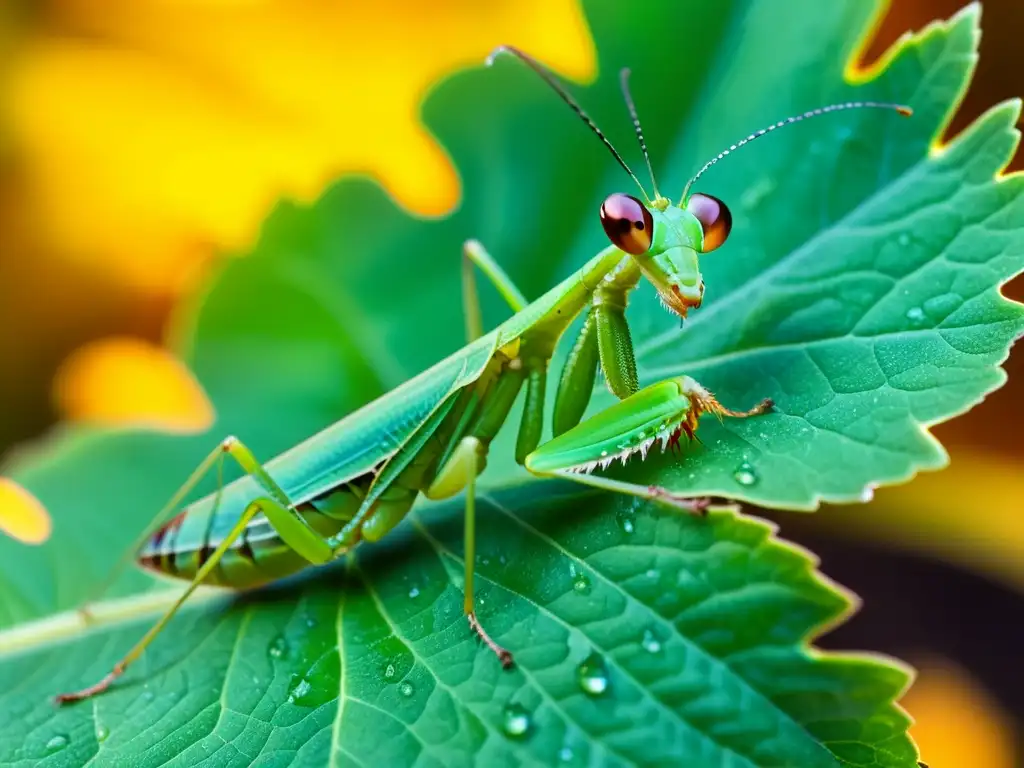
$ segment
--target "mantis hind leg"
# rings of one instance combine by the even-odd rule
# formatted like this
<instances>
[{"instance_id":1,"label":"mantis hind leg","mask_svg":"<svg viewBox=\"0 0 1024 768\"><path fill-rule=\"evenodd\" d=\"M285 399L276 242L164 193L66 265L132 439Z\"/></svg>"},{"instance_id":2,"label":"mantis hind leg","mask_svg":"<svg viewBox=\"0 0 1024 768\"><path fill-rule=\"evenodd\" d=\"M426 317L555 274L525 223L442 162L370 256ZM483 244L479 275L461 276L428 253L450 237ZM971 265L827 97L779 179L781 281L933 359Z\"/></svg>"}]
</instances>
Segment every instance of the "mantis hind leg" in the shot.
<instances>
[{"instance_id":1,"label":"mantis hind leg","mask_svg":"<svg viewBox=\"0 0 1024 768\"><path fill-rule=\"evenodd\" d=\"M88 698L105 690L139 657L196 589L218 565L226 552L245 530L251 520L262 512L283 542L312 564L323 564L334 558L334 552L325 538L314 529L294 509L292 503L284 491L271 477L246 446L233 436L224 440L197 468L165 508L175 509L213 466L222 464L224 456L231 456L267 493L266 497L256 499L247 506L234 526L200 567L184 592L133 648L96 684L75 692L57 695L56 699L59 704ZM216 492L218 501L223 486L220 482Z\"/></svg>"},{"instance_id":2,"label":"mantis hind leg","mask_svg":"<svg viewBox=\"0 0 1024 768\"><path fill-rule=\"evenodd\" d=\"M232 457L244 472L253 476L265 491L281 505L288 507L291 503L285 493L262 467L248 448L237 438L230 436L220 442L199 464L189 477L155 516L97 587L91 590L78 609L88 621L91 617L87 606L100 598L116 580L117 576L134 561L138 553L159 529L174 514L179 512L187 498L212 469L216 468L218 475L214 506L214 515L219 504L220 494L224 486L223 465L226 457ZM307 534L319 535L299 517L295 516L298 529L294 536L299 545L292 547L301 552ZM312 556L315 550L307 548ZM309 548L315 548L316 544L310 544ZM318 554L322 560L322 550Z\"/></svg>"},{"instance_id":3,"label":"mantis hind leg","mask_svg":"<svg viewBox=\"0 0 1024 768\"><path fill-rule=\"evenodd\" d=\"M59 694L55 701L60 704L87 699L104 691L111 686L116 679L121 676L131 663L137 660L195 590L219 562L232 543L241 535L252 518L263 509L258 501L248 506L234 527L200 569L185 591L164 614L112 669L108 674L95 684L74 692Z\"/></svg>"},{"instance_id":4,"label":"mantis hind leg","mask_svg":"<svg viewBox=\"0 0 1024 768\"><path fill-rule=\"evenodd\" d=\"M216 466L218 473L217 494L223 486L223 478L222 474L225 451L222 442L204 458L188 478L150 522L129 548L124 552L108 575L95 587L90 590L79 606L78 611L88 623L92 617L88 606L101 598L113 584L121 573L134 562L138 553L146 543L173 514L179 511L184 501L208 473Z\"/></svg>"}]
</instances>

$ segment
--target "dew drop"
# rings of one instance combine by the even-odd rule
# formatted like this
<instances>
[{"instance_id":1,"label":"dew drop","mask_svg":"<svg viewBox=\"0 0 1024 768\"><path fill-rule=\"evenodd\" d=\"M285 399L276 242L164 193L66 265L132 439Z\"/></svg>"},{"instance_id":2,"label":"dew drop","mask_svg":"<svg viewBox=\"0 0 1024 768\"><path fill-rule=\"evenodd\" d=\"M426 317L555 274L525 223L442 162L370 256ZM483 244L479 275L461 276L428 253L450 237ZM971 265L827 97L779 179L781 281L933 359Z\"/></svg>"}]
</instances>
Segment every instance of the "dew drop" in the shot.
<instances>
[{"instance_id":1,"label":"dew drop","mask_svg":"<svg viewBox=\"0 0 1024 768\"><path fill-rule=\"evenodd\" d=\"M521 705L517 703L511 703L505 707L503 714L503 721L502 725L504 733L508 736L514 738L521 738L527 734L531 725L531 720L529 712Z\"/></svg>"},{"instance_id":2,"label":"dew drop","mask_svg":"<svg viewBox=\"0 0 1024 768\"><path fill-rule=\"evenodd\" d=\"M905 247L910 244L910 237L908 233L904 232L898 236L897 240L899 245Z\"/></svg>"},{"instance_id":3,"label":"dew drop","mask_svg":"<svg viewBox=\"0 0 1024 768\"><path fill-rule=\"evenodd\" d=\"M415 586L410 589L408 594L409 598L414 599L418 597L421 591Z\"/></svg>"},{"instance_id":4,"label":"dew drop","mask_svg":"<svg viewBox=\"0 0 1024 768\"><path fill-rule=\"evenodd\" d=\"M576 577L573 583L573 588L575 593L583 595L588 595L591 591L591 583L588 577L584 574L580 573Z\"/></svg>"},{"instance_id":5,"label":"dew drop","mask_svg":"<svg viewBox=\"0 0 1024 768\"><path fill-rule=\"evenodd\" d=\"M590 696L599 696L607 691L609 684L608 673L603 658L595 652L586 658L577 668L578 681L582 690Z\"/></svg>"},{"instance_id":6,"label":"dew drop","mask_svg":"<svg viewBox=\"0 0 1024 768\"><path fill-rule=\"evenodd\" d=\"M315 627L317 623L315 619L311 617L306 617L305 622L307 628L311 628Z\"/></svg>"},{"instance_id":7,"label":"dew drop","mask_svg":"<svg viewBox=\"0 0 1024 768\"><path fill-rule=\"evenodd\" d=\"M305 678L301 678L294 686L291 690L288 697L288 702L302 706L309 706L309 697L313 690L311 683Z\"/></svg>"},{"instance_id":8,"label":"dew drop","mask_svg":"<svg viewBox=\"0 0 1024 768\"><path fill-rule=\"evenodd\" d=\"M395 677L396 673L396 667L392 664L388 664L385 669L384 674L386 680L391 680Z\"/></svg>"},{"instance_id":9,"label":"dew drop","mask_svg":"<svg viewBox=\"0 0 1024 768\"><path fill-rule=\"evenodd\" d=\"M564 746L559 750L558 757L561 762L567 763L572 761L574 756L573 750L568 746Z\"/></svg>"},{"instance_id":10,"label":"dew drop","mask_svg":"<svg viewBox=\"0 0 1024 768\"><path fill-rule=\"evenodd\" d=\"M644 650L652 654L660 652L662 645L651 629L647 628L644 632L641 643Z\"/></svg>"},{"instance_id":11,"label":"dew drop","mask_svg":"<svg viewBox=\"0 0 1024 768\"><path fill-rule=\"evenodd\" d=\"M96 736L97 742L101 743L105 741L110 736L110 731L108 727L104 725L98 725L96 729Z\"/></svg>"},{"instance_id":12,"label":"dew drop","mask_svg":"<svg viewBox=\"0 0 1024 768\"><path fill-rule=\"evenodd\" d=\"M145 689L142 694L143 701L149 702L153 700L155 695L151 690Z\"/></svg>"},{"instance_id":13,"label":"dew drop","mask_svg":"<svg viewBox=\"0 0 1024 768\"><path fill-rule=\"evenodd\" d=\"M758 477L754 468L749 462L743 462L735 471L733 475L735 480L741 485L748 487L758 483Z\"/></svg>"},{"instance_id":14,"label":"dew drop","mask_svg":"<svg viewBox=\"0 0 1024 768\"><path fill-rule=\"evenodd\" d=\"M49 739L45 745L45 749L48 754L52 754L60 751L66 748L69 743L69 738L64 735L58 734Z\"/></svg>"},{"instance_id":15,"label":"dew drop","mask_svg":"<svg viewBox=\"0 0 1024 768\"><path fill-rule=\"evenodd\" d=\"M922 307L925 313L930 317L937 320L943 320L962 306L964 300L960 295L951 293L946 293L929 298L924 302Z\"/></svg>"},{"instance_id":16,"label":"dew drop","mask_svg":"<svg viewBox=\"0 0 1024 768\"><path fill-rule=\"evenodd\" d=\"M289 652L289 648L287 640L283 636L279 635L271 641L268 647L268 652L269 656L275 659L287 659Z\"/></svg>"},{"instance_id":17,"label":"dew drop","mask_svg":"<svg viewBox=\"0 0 1024 768\"><path fill-rule=\"evenodd\" d=\"M626 511L624 510L617 513L617 521L622 531L627 534L632 534L635 530L635 523L633 511Z\"/></svg>"},{"instance_id":18,"label":"dew drop","mask_svg":"<svg viewBox=\"0 0 1024 768\"><path fill-rule=\"evenodd\" d=\"M588 576L574 562L570 562L570 575L573 581L573 591L578 594L585 595L591 593L591 582Z\"/></svg>"},{"instance_id":19,"label":"dew drop","mask_svg":"<svg viewBox=\"0 0 1024 768\"><path fill-rule=\"evenodd\" d=\"M403 681L399 686L399 690L402 695L406 697L411 697L415 690L413 684L407 681Z\"/></svg>"},{"instance_id":20,"label":"dew drop","mask_svg":"<svg viewBox=\"0 0 1024 768\"><path fill-rule=\"evenodd\" d=\"M924 310L920 307L912 307L906 311L906 318L912 322L918 323L922 322L925 318Z\"/></svg>"}]
</instances>

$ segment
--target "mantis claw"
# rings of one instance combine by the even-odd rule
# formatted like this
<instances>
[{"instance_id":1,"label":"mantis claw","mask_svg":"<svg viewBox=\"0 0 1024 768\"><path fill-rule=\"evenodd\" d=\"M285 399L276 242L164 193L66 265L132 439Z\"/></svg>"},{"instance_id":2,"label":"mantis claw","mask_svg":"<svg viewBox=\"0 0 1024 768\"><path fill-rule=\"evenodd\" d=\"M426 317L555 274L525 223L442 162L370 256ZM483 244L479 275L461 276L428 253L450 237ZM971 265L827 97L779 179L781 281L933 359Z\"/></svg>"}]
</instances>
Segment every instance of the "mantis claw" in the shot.
<instances>
[{"instance_id":1,"label":"mantis claw","mask_svg":"<svg viewBox=\"0 0 1024 768\"><path fill-rule=\"evenodd\" d=\"M652 485L647 487L651 500L663 501L669 505L700 517L707 517L712 501L709 497L688 497L673 493L662 487Z\"/></svg>"},{"instance_id":2,"label":"mantis claw","mask_svg":"<svg viewBox=\"0 0 1024 768\"><path fill-rule=\"evenodd\" d=\"M471 629L488 647L498 657L503 669L508 670L515 666L511 652L496 643L490 637L479 622L474 611L466 615Z\"/></svg>"},{"instance_id":3,"label":"mantis claw","mask_svg":"<svg viewBox=\"0 0 1024 768\"><path fill-rule=\"evenodd\" d=\"M115 668L96 684L74 692L57 695L54 699L57 706L90 698L106 690L124 671L124 667L120 663Z\"/></svg>"}]
</instances>

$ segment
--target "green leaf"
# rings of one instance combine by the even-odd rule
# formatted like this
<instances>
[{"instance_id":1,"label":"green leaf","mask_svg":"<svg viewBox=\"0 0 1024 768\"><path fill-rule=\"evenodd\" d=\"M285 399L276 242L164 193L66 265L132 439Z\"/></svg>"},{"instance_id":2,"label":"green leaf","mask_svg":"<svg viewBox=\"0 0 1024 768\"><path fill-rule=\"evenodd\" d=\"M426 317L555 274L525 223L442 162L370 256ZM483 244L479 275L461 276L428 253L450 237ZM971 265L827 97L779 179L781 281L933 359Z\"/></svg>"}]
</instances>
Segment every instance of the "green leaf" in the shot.
<instances>
[{"instance_id":1,"label":"green leaf","mask_svg":"<svg viewBox=\"0 0 1024 768\"><path fill-rule=\"evenodd\" d=\"M42 696L104 675L112 657L138 639L149 620L121 620L69 645L55 642L66 627L49 626L21 639L37 648L0 667L0 708L9 718L0 736L3 761L34 763L50 753L68 764L205 764L296 763L465 765L528 762L575 765L666 764L684 754L692 766L835 766L835 756L849 765L914 766L915 752L904 733L909 720L890 703L907 684L908 672L870 658L808 655L803 638L846 612L850 602L813 573L808 556L769 538L768 524L723 513L704 521L633 506L633 502L596 495L553 496L539 485L488 497L480 509L478 592L482 620L517 653L517 670L506 673L470 634L462 614L460 525L457 518L417 529L346 572L340 569L233 604L209 603L176 619L123 685L88 704L55 710Z\"/></svg>"},{"instance_id":2,"label":"green leaf","mask_svg":"<svg viewBox=\"0 0 1024 768\"><path fill-rule=\"evenodd\" d=\"M179 317L178 342L217 407L217 426L200 437L67 429L11 466L9 473L39 497L56 521L51 542L33 550L0 539L1 646L13 653L0 666L0 760L35 762L51 743L55 762L155 763L368 762L389 748L389 763L464 763L471 748L490 762L551 761L565 748L586 761L659 762L672 750L696 764L801 765L915 765L904 717L892 703L907 675L885 662L809 654L803 641L844 611L845 600L811 576L806 559L766 539L761 525L725 515L701 522L548 483L527 483L512 461L512 429L496 441L485 480L494 494L479 512L482 616L499 641L516 651L520 671L502 676L494 659L472 642L462 618L458 502L422 507L422 526L359 552L351 573L330 569L307 581L232 603L197 605L184 611L116 688L90 705L53 710L46 697L98 679L145 629L136 616L162 595L158 582L135 572L113 591L143 601L103 609L110 622L83 636L66 610L76 606L216 440L233 432L266 459L400 383L462 345L458 249L467 236L483 240L528 296L537 296L605 245L596 214L602 198L629 182L574 117L523 66L501 60L491 69L465 72L439 86L424 107L426 119L463 174L465 201L445 220L412 219L368 181L345 180L310 207L281 204L253 253L228 265L203 298ZM642 482L657 481L683 492L725 494L769 506L810 509L820 500L855 501L875 484L901 481L946 459L924 427L959 414L1003 381L999 364L1024 324L1020 307L999 296L999 285L1024 267L1020 178L994 179L1015 148L1017 104L998 106L940 152L931 148L966 86L977 49L977 6L903 44L876 78L853 87L842 76L873 10L864 2L795 2L783 22L768 3L664 3L637 12L624 2L588 4L603 76L579 98L624 153L634 139L617 91L617 69L627 64L662 190L676 194L699 163L751 130L812 106L861 97L908 102L916 112L910 121L877 111L847 112L775 133L716 166L699 187L730 202L735 224L729 244L703 259L707 301L680 330L643 288L628 310L644 384L686 371L735 408L772 395L780 412L748 422L706 423L684 459L657 458L619 470ZM596 700L581 692L575 670L596 649L605 659L612 686ZM513 740L501 733L507 705L530 712L530 733ZM485 316L491 325L506 315L488 288ZM665 656L643 650L648 628ZM574 582L587 580L591 593L576 595ZM600 391L591 408L611 401Z\"/></svg>"}]
</instances>

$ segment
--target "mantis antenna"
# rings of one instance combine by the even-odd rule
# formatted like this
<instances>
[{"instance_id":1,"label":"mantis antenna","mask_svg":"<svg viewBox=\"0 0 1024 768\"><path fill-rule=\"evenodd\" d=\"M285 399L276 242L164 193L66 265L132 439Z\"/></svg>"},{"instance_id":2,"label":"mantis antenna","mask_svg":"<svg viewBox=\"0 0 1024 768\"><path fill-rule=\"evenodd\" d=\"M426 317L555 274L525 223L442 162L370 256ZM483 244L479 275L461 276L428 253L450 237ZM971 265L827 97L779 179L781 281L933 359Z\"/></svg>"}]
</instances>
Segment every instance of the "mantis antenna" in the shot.
<instances>
[{"instance_id":1,"label":"mantis antenna","mask_svg":"<svg viewBox=\"0 0 1024 768\"><path fill-rule=\"evenodd\" d=\"M560 97L567 105L571 107L584 122L598 137L608 149L616 160L639 187L645 198L649 200L646 193L638 179L615 148L592 119L557 81L552 73L538 61L524 52L512 46L502 45L493 50L486 60L486 66L492 65L497 56L503 53L508 53L520 59L544 80ZM636 128L639 134L639 123Z\"/></svg>"},{"instance_id":2,"label":"mantis antenna","mask_svg":"<svg viewBox=\"0 0 1024 768\"><path fill-rule=\"evenodd\" d=\"M657 185L653 169L644 138L639 118L634 101L629 90L628 80L631 72L629 68L623 68L620 72L620 83L622 92L633 123L642 152L651 178L655 201L661 198Z\"/></svg>"},{"instance_id":3,"label":"mantis antenna","mask_svg":"<svg viewBox=\"0 0 1024 768\"><path fill-rule=\"evenodd\" d=\"M853 101L826 106L808 111L801 114L789 117L749 135L721 152L705 164L686 184L679 205L684 207L691 186L711 167L726 156L743 146L779 128L836 111L863 108L876 108L893 110L904 116L913 115L910 107L893 103L866 101Z\"/></svg>"}]
</instances>

